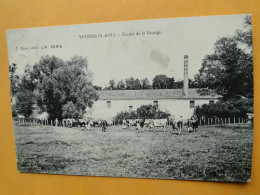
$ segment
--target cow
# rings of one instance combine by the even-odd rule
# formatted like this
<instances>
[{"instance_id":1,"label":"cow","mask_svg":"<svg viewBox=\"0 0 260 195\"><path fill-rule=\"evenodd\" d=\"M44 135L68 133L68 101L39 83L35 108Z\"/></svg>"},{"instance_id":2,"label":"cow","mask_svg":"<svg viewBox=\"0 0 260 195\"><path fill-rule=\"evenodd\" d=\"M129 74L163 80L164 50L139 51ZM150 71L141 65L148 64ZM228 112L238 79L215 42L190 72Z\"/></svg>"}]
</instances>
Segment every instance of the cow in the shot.
<instances>
[{"instance_id":1,"label":"cow","mask_svg":"<svg viewBox=\"0 0 260 195\"><path fill-rule=\"evenodd\" d=\"M84 127L86 130L86 122L81 119L80 118L77 122L77 127L81 127L79 128Z\"/></svg>"},{"instance_id":2,"label":"cow","mask_svg":"<svg viewBox=\"0 0 260 195\"><path fill-rule=\"evenodd\" d=\"M155 119L153 120L154 126L154 127L158 129L159 127L163 127L164 128L164 132L165 132L165 128L167 124L167 119Z\"/></svg>"},{"instance_id":3,"label":"cow","mask_svg":"<svg viewBox=\"0 0 260 195\"><path fill-rule=\"evenodd\" d=\"M199 123L198 119L196 119L193 117L192 116L190 120L188 120L188 132L192 132L196 131L196 130L198 127Z\"/></svg>"},{"instance_id":4,"label":"cow","mask_svg":"<svg viewBox=\"0 0 260 195\"><path fill-rule=\"evenodd\" d=\"M128 123L129 128L136 125L134 121L135 120L130 119L129 118Z\"/></svg>"},{"instance_id":5,"label":"cow","mask_svg":"<svg viewBox=\"0 0 260 195\"><path fill-rule=\"evenodd\" d=\"M140 133L139 132L141 128L140 123L140 121L137 121L136 124L136 133Z\"/></svg>"},{"instance_id":6,"label":"cow","mask_svg":"<svg viewBox=\"0 0 260 195\"><path fill-rule=\"evenodd\" d=\"M93 127L101 127L101 119L97 119L99 120L92 121L93 125Z\"/></svg>"},{"instance_id":7,"label":"cow","mask_svg":"<svg viewBox=\"0 0 260 195\"><path fill-rule=\"evenodd\" d=\"M153 132L155 128L154 123L154 122L155 121L151 120L149 122L148 128L149 126L150 131L153 130Z\"/></svg>"}]
</instances>

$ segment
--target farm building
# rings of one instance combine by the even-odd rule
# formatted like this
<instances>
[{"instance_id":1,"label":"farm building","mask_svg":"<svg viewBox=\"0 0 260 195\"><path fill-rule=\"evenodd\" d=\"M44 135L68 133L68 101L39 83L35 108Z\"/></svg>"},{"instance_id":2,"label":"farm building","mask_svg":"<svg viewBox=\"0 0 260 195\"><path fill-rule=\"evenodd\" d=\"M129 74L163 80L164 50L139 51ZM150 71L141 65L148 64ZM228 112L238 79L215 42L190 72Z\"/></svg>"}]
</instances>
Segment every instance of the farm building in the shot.
<instances>
[{"instance_id":1,"label":"farm building","mask_svg":"<svg viewBox=\"0 0 260 195\"><path fill-rule=\"evenodd\" d=\"M188 89L188 57L186 54L184 57L184 72L183 89L158 89L136 90L106 90L98 91L99 98L94 104L92 108L87 108L87 115L95 119L100 118L110 120L120 112L123 111L133 111L142 105L146 105L150 104L157 105L163 111L169 112L172 116L179 117L181 116L185 119L189 118L193 115L194 109L197 105L207 104L216 102L221 97L214 93L208 93L202 96L200 92L201 89Z\"/></svg>"}]
</instances>

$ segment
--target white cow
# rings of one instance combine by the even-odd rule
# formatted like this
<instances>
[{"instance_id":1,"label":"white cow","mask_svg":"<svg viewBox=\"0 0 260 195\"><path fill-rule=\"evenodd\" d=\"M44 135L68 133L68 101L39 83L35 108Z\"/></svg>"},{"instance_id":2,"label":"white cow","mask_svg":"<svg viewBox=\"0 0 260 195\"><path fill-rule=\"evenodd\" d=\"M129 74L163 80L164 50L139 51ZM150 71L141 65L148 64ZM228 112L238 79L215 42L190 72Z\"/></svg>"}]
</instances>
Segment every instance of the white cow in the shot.
<instances>
[{"instance_id":1,"label":"white cow","mask_svg":"<svg viewBox=\"0 0 260 195\"><path fill-rule=\"evenodd\" d=\"M167 119L155 119L154 121L153 119L154 125L154 127L159 128L159 127L163 127L164 128L164 132L165 132L165 128L167 124Z\"/></svg>"}]
</instances>

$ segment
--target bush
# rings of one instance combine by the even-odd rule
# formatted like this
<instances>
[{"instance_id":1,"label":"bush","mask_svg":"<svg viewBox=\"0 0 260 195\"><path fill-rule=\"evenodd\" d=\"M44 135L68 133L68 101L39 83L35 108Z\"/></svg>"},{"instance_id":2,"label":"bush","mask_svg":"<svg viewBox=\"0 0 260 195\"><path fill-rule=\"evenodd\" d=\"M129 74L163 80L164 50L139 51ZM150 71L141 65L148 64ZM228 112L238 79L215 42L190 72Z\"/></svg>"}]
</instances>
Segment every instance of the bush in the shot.
<instances>
[{"instance_id":1,"label":"bush","mask_svg":"<svg viewBox=\"0 0 260 195\"><path fill-rule=\"evenodd\" d=\"M170 115L169 113L161 111L158 107L159 106L147 105L141 105L136 111L130 112L121 112L117 114L114 118L115 123L117 124L121 124L123 119L125 118L126 119L164 119L169 117Z\"/></svg>"},{"instance_id":2,"label":"bush","mask_svg":"<svg viewBox=\"0 0 260 195\"><path fill-rule=\"evenodd\" d=\"M224 101L224 100L217 102L214 104L205 104L201 106L197 106L194 111L194 115L198 117L199 118L203 116L207 118L214 117L220 117L218 118L225 117L246 117L247 112L248 113L252 113L253 111L253 99L231 99Z\"/></svg>"},{"instance_id":3,"label":"bush","mask_svg":"<svg viewBox=\"0 0 260 195\"><path fill-rule=\"evenodd\" d=\"M128 112L124 111L126 112L121 112L117 114L114 118L114 122L117 124L122 124L123 119L134 119L138 118L137 115L137 113L133 111L134 112Z\"/></svg>"}]
</instances>

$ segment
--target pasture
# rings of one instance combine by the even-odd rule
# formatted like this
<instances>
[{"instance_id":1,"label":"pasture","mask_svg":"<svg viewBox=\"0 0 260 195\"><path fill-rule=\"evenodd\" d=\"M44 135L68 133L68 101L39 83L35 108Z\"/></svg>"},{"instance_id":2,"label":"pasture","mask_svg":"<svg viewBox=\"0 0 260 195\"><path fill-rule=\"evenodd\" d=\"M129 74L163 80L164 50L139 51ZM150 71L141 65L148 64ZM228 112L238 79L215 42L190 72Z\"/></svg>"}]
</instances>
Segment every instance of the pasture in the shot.
<instances>
[{"instance_id":1,"label":"pasture","mask_svg":"<svg viewBox=\"0 0 260 195\"><path fill-rule=\"evenodd\" d=\"M173 134L171 128L167 126L167 133L160 129L153 133L148 131L136 133L134 129L123 130L120 126L116 126L108 127L108 132L101 132L101 128L95 128L89 131L85 131L75 128L71 128L48 126L14 126L17 158L17 164L19 172L31 172L38 173L61 174L99 176L172 179L203 180L222 181L226 180L231 181L246 181L250 179L253 138L253 130L251 126L246 124L237 125L215 126L200 126L198 132L188 133L186 126L181 135Z\"/></svg>"}]
</instances>

